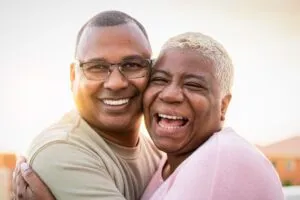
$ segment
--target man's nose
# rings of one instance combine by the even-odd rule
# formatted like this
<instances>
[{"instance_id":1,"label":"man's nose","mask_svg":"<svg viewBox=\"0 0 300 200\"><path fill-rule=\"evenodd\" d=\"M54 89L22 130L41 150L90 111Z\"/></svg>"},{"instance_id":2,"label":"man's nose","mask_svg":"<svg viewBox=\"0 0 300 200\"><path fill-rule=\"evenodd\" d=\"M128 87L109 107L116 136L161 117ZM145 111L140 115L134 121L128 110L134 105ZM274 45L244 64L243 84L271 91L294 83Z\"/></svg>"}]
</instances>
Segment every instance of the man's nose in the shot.
<instances>
[{"instance_id":1,"label":"man's nose","mask_svg":"<svg viewBox=\"0 0 300 200\"><path fill-rule=\"evenodd\" d=\"M128 79L119 71L117 67L115 68L114 68L108 76L104 83L104 88L116 91L119 90L123 89L127 87L128 87Z\"/></svg>"},{"instance_id":2,"label":"man's nose","mask_svg":"<svg viewBox=\"0 0 300 200\"><path fill-rule=\"evenodd\" d=\"M163 101L169 103L180 103L184 100L184 96L183 93L182 88L174 84L173 84L166 86L161 92L158 97Z\"/></svg>"}]
</instances>

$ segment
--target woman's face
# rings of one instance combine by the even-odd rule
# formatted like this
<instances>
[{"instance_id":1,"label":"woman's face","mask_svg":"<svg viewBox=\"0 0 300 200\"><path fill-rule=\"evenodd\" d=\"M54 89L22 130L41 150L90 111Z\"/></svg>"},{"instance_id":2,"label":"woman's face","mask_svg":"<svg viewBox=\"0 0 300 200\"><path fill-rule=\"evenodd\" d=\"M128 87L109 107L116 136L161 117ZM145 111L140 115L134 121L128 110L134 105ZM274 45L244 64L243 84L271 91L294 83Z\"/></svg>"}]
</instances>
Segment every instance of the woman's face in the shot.
<instances>
[{"instance_id":1,"label":"woman's face","mask_svg":"<svg viewBox=\"0 0 300 200\"><path fill-rule=\"evenodd\" d=\"M230 100L230 96L227 96L222 99L219 85L215 75L215 67L202 57L196 51L173 48L162 52L154 66L148 87L144 95L143 103L144 107L145 123L151 137L158 148L163 151L170 154L182 154L191 152L202 144L215 132L221 129L224 118L225 112Z\"/></svg>"}]
</instances>

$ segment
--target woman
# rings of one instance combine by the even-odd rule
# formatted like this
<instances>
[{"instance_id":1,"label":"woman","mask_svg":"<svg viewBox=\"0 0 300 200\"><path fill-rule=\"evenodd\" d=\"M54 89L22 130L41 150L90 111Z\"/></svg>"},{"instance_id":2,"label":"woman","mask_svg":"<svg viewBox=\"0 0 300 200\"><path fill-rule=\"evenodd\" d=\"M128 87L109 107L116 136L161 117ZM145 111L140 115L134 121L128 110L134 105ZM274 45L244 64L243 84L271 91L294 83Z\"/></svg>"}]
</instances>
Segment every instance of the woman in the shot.
<instances>
[{"instance_id":1,"label":"woman","mask_svg":"<svg viewBox=\"0 0 300 200\"><path fill-rule=\"evenodd\" d=\"M280 182L271 164L265 157L230 128L223 128L227 108L231 99L231 91L233 76L233 65L225 49L213 39L200 33L185 33L172 38L164 45L152 72L149 85L144 95L144 111L146 126L155 145L167 154L167 158L163 159L159 168L144 193L142 199L194 199L217 200L278 200L283 199Z\"/></svg>"}]
</instances>

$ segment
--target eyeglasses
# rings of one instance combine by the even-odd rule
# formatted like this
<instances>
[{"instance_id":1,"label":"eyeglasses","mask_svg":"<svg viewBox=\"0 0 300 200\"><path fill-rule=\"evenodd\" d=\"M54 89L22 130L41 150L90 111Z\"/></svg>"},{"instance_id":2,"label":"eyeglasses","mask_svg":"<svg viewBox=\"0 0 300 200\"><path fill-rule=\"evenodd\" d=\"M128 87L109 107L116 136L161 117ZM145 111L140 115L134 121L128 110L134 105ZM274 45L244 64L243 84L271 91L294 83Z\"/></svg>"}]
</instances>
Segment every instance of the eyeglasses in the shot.
<instances>
[{"instance_id":1,"label":"eyeglasses","mask_svg":"<svg viewBox=\"0 0 300 200\"><path fill-rule=\"evenodd\" d=\"M150 71L152 63L152 59L133 58L135 59L127 59L122 61L122 62L114 64L106 62L102 60L98 60L85 62L81 62L78 60L76 60L83 72L84 76L89 80L97 80L95 81L103 80L107 79L112 71L114 66L118 68L119 72L125 77L129 79L141 78L142 77L147 76Z\"/></svg>"}]
</instances>

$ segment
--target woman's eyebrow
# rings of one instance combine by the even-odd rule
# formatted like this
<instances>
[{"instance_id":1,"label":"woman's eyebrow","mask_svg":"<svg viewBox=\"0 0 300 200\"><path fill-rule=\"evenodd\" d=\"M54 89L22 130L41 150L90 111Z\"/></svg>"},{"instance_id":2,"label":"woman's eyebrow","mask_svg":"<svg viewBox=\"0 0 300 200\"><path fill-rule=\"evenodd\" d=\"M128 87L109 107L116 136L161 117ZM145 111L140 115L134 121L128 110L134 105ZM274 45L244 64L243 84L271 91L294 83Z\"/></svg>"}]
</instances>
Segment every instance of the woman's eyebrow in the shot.
<instances>
[{"instance_id":1,"label":"woman's eyebrow","mask_svg":"<svg viewBox=\"0 0 300 200\"><path fill-rule=\"evenodd\" d=\"M185 75L185 78L189 78L188 79L192 78L197 79L203 82L207 83L208 81L206 76L201 74L199 75L192 74L189 74Z\"/></svg>"},{"instance_id":2,"label":"woman's eyebrow","mask_svg":"<svg viewBox=\"0 0 300 200\"><path fill-rule=\"evenodd\" d=\"M152 76L154 74L160 74L168 76L170 76L169 73L165 72L167 71L156 69L152 69L152 74L151 72Z\"/></svg>"}]
</instances>

